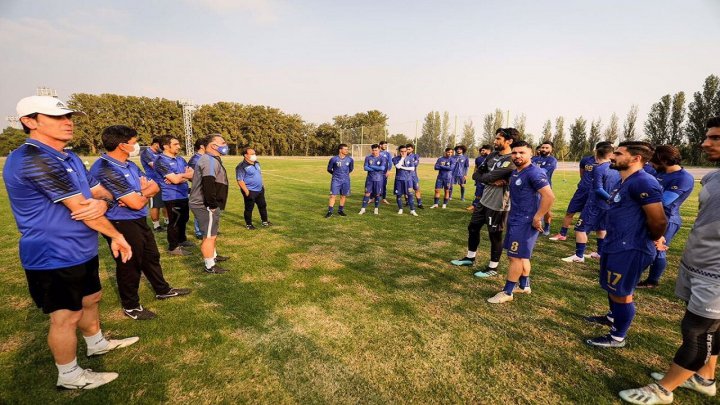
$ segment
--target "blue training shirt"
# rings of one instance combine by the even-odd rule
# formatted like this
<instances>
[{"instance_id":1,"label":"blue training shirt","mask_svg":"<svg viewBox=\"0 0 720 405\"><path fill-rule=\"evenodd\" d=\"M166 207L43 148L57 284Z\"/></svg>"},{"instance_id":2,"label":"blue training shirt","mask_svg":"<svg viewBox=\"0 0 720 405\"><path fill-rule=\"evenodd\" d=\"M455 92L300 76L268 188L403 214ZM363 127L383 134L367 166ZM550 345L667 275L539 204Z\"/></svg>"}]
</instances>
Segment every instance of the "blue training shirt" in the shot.
<instances>
[{"instance_id":1,"label":"blue training shirt","mask_svg":"<svg viewBox=\"0 0 720 405\"><path fill-rule=\"evenodd\" d=\"M258 192L262 191L263 187L263 182L260 164L257 161L252 164L244 160L236 166L236 180L244 182L248 190Z\"/></svg>"},{"instance_id":2,"label":"blue training shirt","mask_svg":"<svg viewBox=\"0 0 720 405\"><path fill-rule=\"evenodd\" d=\"M617 253L632 250L636 250L651 255L656 251L654 241L649 237L643 206L662 201L662 188L654 177L643 170L639 170L628 177L623 181L615 185L608 200L610 206L607 212L607 234L604 244L603 251L607 253Z\"/></svg>"},{"instance_id":3,"label":"blue training shirt","mask_svg":"<svg viewBox=\"0 0 720 405\"><path fill-rule=\"evenodd\" d=\"M386 150L384 151L381 150L380 155L386 159L386 172L391 171L391 170L393 166L392 164L393 158L393 154Z\"/></svg>"},{"instance_id":4,"label":"blue training shirt","mask_svg":"<svg viewBox=\"0 0 720 405\"><path fill-rule=\"evenodd\" d=\"M447 157L443 156L438 158L435 164L434 169L438 171L437 180L452 180L456 165L456 160L451 157Z\"/></svg>"},{"instance_id":5,"label":"blue training shirt","mask_svg":"<svg viewBox=\"0 0 720 405\"><path fill-rule=\"evenodd\" d=\"M354 162L353 158L348 155L341 159L339 156L333 156L329 161L327 168L328 173L332 174L332 182L350 182L350 174L354 169Z\"/></svg>"},{"instance_id":6,"label":"blue training shirt","mask_svg":"<svg viewBox=\"0 0 720 405\"><path fill-rule=\"evenodd\" d=\"M365 159L364 166L364 170L368 172L366 181L383 181L384 175L387 169L387 163L386 159L382 156L378 156L368 155Z\"/></svg>"},{"instance_id":7,"label":"blue training shirt","mask_svg":"<svg viewBox=\"0 0 720 405\"><path fill-rule=\"evenodd\" d=\"M557 159L551 155L545 156L534 156L531 160L534 165L540 168L545 171L548 181L551 186L552 182L552 178L553 174L557 167Z\"/></svg>"},{"instance_id":8,"label":"blue training shirt","mask_svg":"<svg viewBox=\"0 0 720 405\"><path fill-rule=\"evenodd\" d=\"M663 201L668 193L672 193L677 195L677 197L671 195L672 201L668 205L664 202L663 206L669 223L681 225L682 221L679 211L680 207L693 191L694 187L694 177L684 169L671 173L657 172L656 178L663 189Z\"/></svg>"},{"instance_id":9,"label":"blue training shirt","mask_svg":"<svg viewBox=\"0 0 720 405\"><path fill-rule=\"evenodd\" d=\"M513 170L508 182L511 202L508 218L508 222L520 223L531 222L539 207L540 197L538 191L549 184L545 171L532 164L521 171Z\"/></svg>"},{"instance_id":10,"label":"blue training shirt","mask_svg":"<svg viewBox=\"0 0 720 405\"><path fill-rule=\"evenodd\" d=\"M146 174L147 178L151 179L159 183L163 180L156 172L151 165L153 165L158 156L163 153L155 153L150 147L146 147L142 152L140 156L141 163Z\"/></svg>"},{"instance_id":11,"label":"blue training shirt","mask_svg":"<svg viewBox=\"0 0 720 405\"><path fill-rule=\"evenodd\" d=\"M198 160L202 155L198 153L196 153L188 160L187 165L192 168L195 169L196 164Z\"/></svg>"},{"instance_id":12,"label":"blue training shirt","mask_svg":"<svg viewBox=\"0 0 720 405\"><path fill-rule=\"evenodd\" d=\"M137 165L131 161L121 162L104 153L92 166L90 170L91 175L96 179L112 194L114 199L118 201L123 197L135 193L140 193L141 189L140 177L145 176ZM134 210L127 207L117 204L106 212L105 216L111 220L131 220L145 218L148 213L148 209L146 205L141 210Z\"/></svg>"},{"instance_id":13,"label":"blue training shirt","mask_svg":"<svg viewBox=\"0 0 720 405\"><path fill-rule=\"evenodd\" d=\"M610 168L610 161L599 164L596 164L592 172L592 188L588 196L587 205L593 204L601 209L606 210L610 208L606 198L604 198L597 193L597 189L601 189L609 195L613 189L621 180L620 173L616 170Z\"/></svg>"},{"instance_id":14,"label":"blue training shirt","mask_svg":"<svg viewBox=\"0 0 720 405\"><path fill-rule=\"evenodd\" d=\"M27 139L25 143L11 153L6 160L3 171L3 176L13 213L20 233L19 254L23 268L27 270L54 270L78 265L86 262L98 255L98 234L83 222L72 219L70 210L61 202L65 199L78 195L88 198L92 197L91 188L99 185L98 181L89 174L80 158L70 151L60 152L33 139Z\"/></svg>"},{"instance_id":15,"label":"blue training shirt","mask_svg":"<svg viewBox=\"0 0 720 405\"><path fill-rule=\"evenodd\" d=\"M166 183L164 179L168 174L181 174L185 173L187 166L186 162L181 156L171 157L163 153L158 156L154 163L154 168L155 170L162 180L159 181L163 201L169 201L189 198L189 186L187 181L178 184Z\"/></svg>"},{"instance_id":16,"label":"blue training shirt","mask_svg":"<svg viewBox=\"0 0 720 405\"><path fill-rule=\"evenodd\" d=\"M406 162L408 163L408 166L412 166L416 168L413 172L412 176L415 181L419 181L417 170L418 167L420 162L420 156L414 153L409 153L406 158Z\"/></svg>"},{"instance_id":17,"label":"blue training shirt","mask_svg":"<svg viewBox=\"0 0 720 405\"><path fill-rule=\"evenodd\" d=\"M475 170L477 170L484 162L487 156L479 156L475 158ZM477 185L481 185L483 184L476 180L475 183L477 187Z\"/></svg>"},{"instance_id":18,"label":"blue training shirt","mask_svg":"<svg viewBox=\"0 0 720 405\"><path fill-rule=\"evenodd\" d=\"M413 181L413 176L414 170L407 170L401 169L396 167L396 178L395 176L396 181ZM402 156L395 156L392 160L393 167L402 161ZM406 156L405 160L403 162L402 166L407 167L414 167L410 165Z\"/></svg>"},{"instance_id":19,"label":"blue training shirt","mask_svg":"<svg viewBox=\"0 0 720 405\"><path fill-rule=\"evenodd\" d=\"M462 155L455 155L450 158L454 160L455 165L453 169L453 177L462 177L466 176L469 168L469 158L464 154Z\"/></svg>"},{"instance_id":20,"label":"blue training shirt","mask_svg":"<svg viewBox=\"0 0 720 405\"><path fill-rule=\"evenodd\" d=\"M586 156L581 159L579 165L584 171L577 186L578 190L586 191L590 190L592 186L592 172L596 164L595 156Z\"/></svg>"}]
</instances>

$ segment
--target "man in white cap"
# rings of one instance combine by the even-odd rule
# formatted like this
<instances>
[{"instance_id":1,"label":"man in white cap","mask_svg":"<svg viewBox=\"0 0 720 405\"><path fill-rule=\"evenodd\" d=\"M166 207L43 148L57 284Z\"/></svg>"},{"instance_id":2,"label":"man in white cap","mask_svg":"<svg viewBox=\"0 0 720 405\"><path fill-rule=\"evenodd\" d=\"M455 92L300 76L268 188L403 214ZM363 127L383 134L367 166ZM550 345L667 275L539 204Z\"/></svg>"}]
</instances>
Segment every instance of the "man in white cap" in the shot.
<instances>
[{"instance_id":1,"label":"man in white cap","mask_svg":"<svg viewBox=\"0 0 720 405\"><path fill-rule=\"evenodd\" d=\"M76 329L80 329L87 344L87 356L104 354L111 350L128 346L138 341L138 337L116 340L106 340L100 329L98 305L102 294L98 270L98 231L110 238L110 246L113 254L127 261L132 255L131 248L123 237L104 216L111 196L87 171L78 156L63 149L73 138L73 115L84 113L70 109L61 100L48 96L31 96L20 100L17 105L17 112L24 130L29 136L25 143L9 155L4 166L3 176L16 222L20 233L19 250L30 293L34 301L50 318L48 342L59 372L57 388L74 389L92 389L114 380L119 374L108 372L95 372L78 366L76 357L77 345Z\"/></svg>"}]
</instances>

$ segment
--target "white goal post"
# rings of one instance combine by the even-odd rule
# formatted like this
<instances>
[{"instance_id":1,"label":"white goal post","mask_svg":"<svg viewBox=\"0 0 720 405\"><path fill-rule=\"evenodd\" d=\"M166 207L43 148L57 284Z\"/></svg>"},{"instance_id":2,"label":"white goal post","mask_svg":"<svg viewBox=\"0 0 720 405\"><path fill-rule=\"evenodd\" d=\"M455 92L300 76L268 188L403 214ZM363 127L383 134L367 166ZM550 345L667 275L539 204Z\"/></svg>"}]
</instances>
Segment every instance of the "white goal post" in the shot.
<instances>
[{"instance_id":1,"label":"white goal post","mask_svg":"<svg viewBox=\"0 0 720 405\"><path fill-rule=\"evenodd\" d=\"M371 144L351 144L351 156L355 161L362 160L371 153ZM391 153L394 157L397 153L397 146L393 144L388 143L388 147L387 151Z\"/></svg>"}]
</instances>

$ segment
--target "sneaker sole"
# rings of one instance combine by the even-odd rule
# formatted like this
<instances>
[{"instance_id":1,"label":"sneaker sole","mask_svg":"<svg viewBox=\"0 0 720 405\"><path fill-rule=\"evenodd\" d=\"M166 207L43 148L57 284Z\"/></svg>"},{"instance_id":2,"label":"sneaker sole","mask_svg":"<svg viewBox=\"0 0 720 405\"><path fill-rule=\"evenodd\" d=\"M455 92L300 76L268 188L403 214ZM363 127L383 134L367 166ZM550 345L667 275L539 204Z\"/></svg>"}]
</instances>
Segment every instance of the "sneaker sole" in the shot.
<instances>
[{"instance_id":1,"label":"sneaker sole","mask_svg":"<svg viewBox=\"0 0 720 405\"><path fill-rule=\"evenodd\" d=\"M90 357L93 356L102 355L114 350L127 347L139 341L140 337L133 337L131 338L126 338L121 340L120 343L113 346L109 343L108 347L100 351L95 352L86 356Z\"/></svg>"}]
</instances>

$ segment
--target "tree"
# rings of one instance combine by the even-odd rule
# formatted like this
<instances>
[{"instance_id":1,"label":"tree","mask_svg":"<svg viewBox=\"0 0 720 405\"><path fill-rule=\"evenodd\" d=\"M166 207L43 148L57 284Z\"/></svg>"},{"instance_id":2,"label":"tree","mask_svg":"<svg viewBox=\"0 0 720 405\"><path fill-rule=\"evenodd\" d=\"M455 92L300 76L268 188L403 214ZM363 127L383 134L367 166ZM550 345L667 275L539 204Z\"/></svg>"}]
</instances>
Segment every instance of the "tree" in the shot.
<instances>
[{"instance_id":1,"label":"tree","mask_svg":"<svg viewBox=\"0 0 720 405\"><path fill-rule=\"evenodd\" d=\"M492 145L495 137L495 132L498 127L495 126L495 117L494 113L489 113L484 116L483 121L483 128L481 144L488 144Z\"/></svg>"},{"instance_id":2,"label":"tree","mask_svg":"<svg viewBox=\"0 0 720 405\"><path fill-rule=\"evenodd\" d=\"M427 114L424 120L421 137L418 140L416 151L419 155L427 157L438 156L440 155L441 143L441 118L440 113L436 111L432 111Z\"/></svg>"},{"instance_id":3,"label":"tree","mask_svg":"<svg viewBox=\"0 0 720 405\"><path fill-rule=\"evenodd\" d=\"M672 101L672 108L670 120L670 133L669 144L674 145L680 145L684 137L683 128L683 123L685 120L686 111L685 106L685 93L681 91L674 95Z\"/></svg>"},{"instance_id":4,"label":"tree","mask_svg":"<svg viewBox=\"0 0 720 405\"><path fill-rule=\"evenodd\" d=\"M412 139L408 138L405 134L399 133L388 136L387 141L388 143L393 144L398 146L403 145L405 145L412 142Z\"/></svg>"},{"instance_id":5,"label":"tree","mask_svg":"<svg viewBox=\"0 0 720 405\"><path fill-rule=\"evenodd\" d=\"M544 125L542 130L541 141L541 142L550 141L552 140L552 125L551 120L547 120Z\"/></svg>"},{"instance_id":6,"label":"tree","mask_svg":"<svg viewBox=\"0 0 720 405\"><path fill-rule=\"evenodd\" d=\"M626 117L623 128L623 136L625 141L630 141L635 140L636 136L636 126L638 111L638 105L632 105Z\"/></svg>"},{"instance_id":7,"label":"tree","mask_svg":"<svg viewBox=\"0 0 720 405\"><path fill-rule=\"evenodd\" d=\"M499 128L505 127L504 116L503 111L499 109L496 109L494 115L494 119L493 138L494 140L494 137L495 131Z\"/></svg>"},{"instance_id":8,"label":"tree","mask_svg":"<svg viewBox=\"0 0 720 405\"><path fill-rule=\"evenodd\" d=\"M467 147L468 152L468 156L474 157L476 154L475 131L473 121L470 119L464 123L462 136L461 143Z\"/></svg>"},{"instance_id":9,"label":"tree","mask_svg":"<svg viewBox=\"0 0 720 405\"><path fill-rule=\"evenodd\" d=\"M585 150L582 155L585 156L593 153L596 143L600 142L601 134L601 117L596 120L592 120L590 128L590 132L587 139L586 146Z\"/></svg>"},{"instance_id":10,"label":"tree","mask_svg":"<svg viewBox=\"0 0 720 405\"><path fill-rule=\"evenodd\" d=\"M523 112L522 114L516 117L513 122L513 127L518 131L519 135L519 140L527 140L525 139L526 133L526 116Z\"/></svg>"},{"instance_id":11,"label":"tree","mask_svg":"<svg viewBox=\"0 0 720 405\"><path fill-rule=\"evenodd\" d=\"M647 141L654 145L662 145L668 143L670 138L671 112L671 102L672 104L670 93L661 97L660 101L652 105L646 121L645 122L645 133Z\"/></svg>"},{"instance_id":12,"label":"tree","mask_svg":"<svg viewBox=\"0 0 720 405\"><path fill-rule=\"evenodd\" d=\"M563 160L567 157L568 153L568 149L565 138L564 125L564 117L560 116L556 118L555 127L555 133L553 136L552 141L554 145L554 152L556 156Z\"/></svg>"},{"instance_id":13,"label":"tree","mask_svg":"<svg viewBox=\"0 0 720 405\"><path fill-rule=\"evenodd\" d=\"M586 127L587 121L582 116L577 118L570 127L570 134L569 155L571 159L578 160L583 156L587 148L587 136Z\"/></svg>"},{"instance_id":14,"label":"tree","mask_svg":"<svg viewBox=\"0 0 720 405\"><path fill-rule=\"evenodd\" d=\"M604 141L611 142L609 143L614 144L617 142L619 135L619 119L617 115L613 112L611 116L610 121L607 127L604 132L603 137Z\"/></svg>"},{"instance_id":15,"label":"tree","mask_svg":"<svg viewBox=\"0 0 720 405\"><path fill-rule=\"evenodd\" d=\"M17 148L22 145L27 137L23 130L11 127L6 127L0 135L0 155L5 156L9 154L13 150Z\"/></svg>"},{"instance_id":16,"label":"tree","mask_svg":"<svg viewBox=\"0 0 720 405\"><path fill-rule=\"evenodd\" d=\"M450 132L450 117L449 112L445 111L443 114L441 123L440 144L443 149L446 147L453 147L452 143L455 141L452 136ZM439 153L442 154L442 152Z\"/></svg>"},{"instance_id":17,"label":"tree","mask_svg":"<svg viewBox=\"0 0 720 405\"><path fill-rule=\"evenodd\" d=\"M686 128L686 132L688 139L688 143L683 152L683 156L688 159L690 164L698 164L702 163L702 158L700 146L705 139L706 127L706 123L709 118L720 115L720 77L713 75L709 75L705 80L703 87L702 92L695 92L693 96L693 101L688 104L688 122Z\"/></svg>"}]
</instances>

